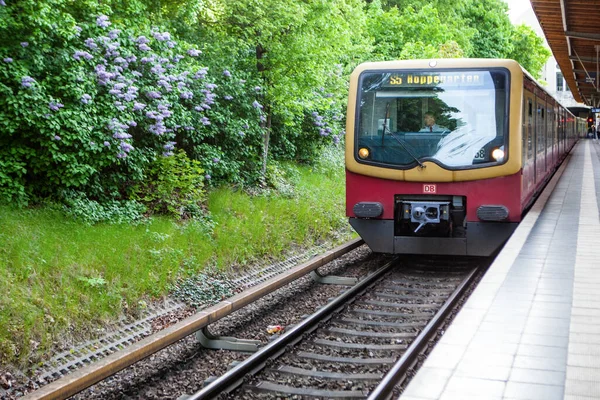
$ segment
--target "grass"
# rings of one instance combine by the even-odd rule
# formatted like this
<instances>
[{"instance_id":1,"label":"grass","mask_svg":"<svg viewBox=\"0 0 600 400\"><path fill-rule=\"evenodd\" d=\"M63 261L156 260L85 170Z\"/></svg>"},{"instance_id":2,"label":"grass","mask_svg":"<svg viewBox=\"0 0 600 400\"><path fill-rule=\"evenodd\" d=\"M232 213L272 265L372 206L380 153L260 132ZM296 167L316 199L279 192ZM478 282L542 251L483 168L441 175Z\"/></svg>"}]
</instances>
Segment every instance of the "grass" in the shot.
<instances>
[{"instance_id":1,"label":"grass","mask_svg":"<svg viewBox=\"0 0 600 400\"><path fill-rule=\"evenodd\" d=\"M344 214L344 184L343 167L338 162L336 167L293 167L294 195L278 196L272 193L255 196L225 188L216 189L209 194L208 205L212 221L180 223L160 217L139 225L122 224L118 225L104 224L89 226L68 218L51 206L23 210L0 205L0 331L0 368L13 364L26 369L45 359L51 350L62 343L91 336L94 329L115 322L124 314L135 315L148 301L166 295L176 280L207 270L240 266L265 258L282 258L292 246L309 246L324 240L338 243L349 238L350 233Z\"/></svg>"}]
</instances>

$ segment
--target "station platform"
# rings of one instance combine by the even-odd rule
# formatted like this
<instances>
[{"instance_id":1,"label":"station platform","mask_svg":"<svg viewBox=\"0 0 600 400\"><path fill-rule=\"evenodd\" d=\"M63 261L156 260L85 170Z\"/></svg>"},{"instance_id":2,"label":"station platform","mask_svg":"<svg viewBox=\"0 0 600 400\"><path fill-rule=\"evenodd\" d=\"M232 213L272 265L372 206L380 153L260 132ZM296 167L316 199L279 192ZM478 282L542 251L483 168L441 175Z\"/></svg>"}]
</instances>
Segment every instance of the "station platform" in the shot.
<instances>
[{"instance_id":1,"label":"station platform","mask_svg":"<svg viewBox=\"0 0 600 400\"><path fill-rule=\"evenodd\" d=\"M575 400L600 399L600 225L599 214L600 184L600 142L593 140L580 140L497 257L474 292L399 398L403 400L421 400L430 399L453 400L494 399Z\"/></svg>"}]
</instances>

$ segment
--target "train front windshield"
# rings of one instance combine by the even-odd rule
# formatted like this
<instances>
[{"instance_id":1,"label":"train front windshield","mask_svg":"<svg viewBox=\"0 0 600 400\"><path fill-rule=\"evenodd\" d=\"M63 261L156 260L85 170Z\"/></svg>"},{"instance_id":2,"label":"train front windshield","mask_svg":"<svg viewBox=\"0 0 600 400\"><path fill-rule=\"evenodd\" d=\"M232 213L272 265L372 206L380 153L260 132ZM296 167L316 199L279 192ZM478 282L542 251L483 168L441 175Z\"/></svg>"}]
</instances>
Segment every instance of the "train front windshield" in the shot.
<instances>
[{"instance_id":1,"label":"train front windshield","mask_svg":"<svg viewBox=\"0 0 600 400\"><path fill-rule=\"evenodd\" d=\"M423 161L431 161L452 169L460 169L487 166L504 162L508 156L506 152L508 148L507 138L509 75L507 70L499 68L491 70L402 71L365 72L360 76L357 107L355 158L361 163L398 168L411 168Z\"/></svg>"}]
</instances>

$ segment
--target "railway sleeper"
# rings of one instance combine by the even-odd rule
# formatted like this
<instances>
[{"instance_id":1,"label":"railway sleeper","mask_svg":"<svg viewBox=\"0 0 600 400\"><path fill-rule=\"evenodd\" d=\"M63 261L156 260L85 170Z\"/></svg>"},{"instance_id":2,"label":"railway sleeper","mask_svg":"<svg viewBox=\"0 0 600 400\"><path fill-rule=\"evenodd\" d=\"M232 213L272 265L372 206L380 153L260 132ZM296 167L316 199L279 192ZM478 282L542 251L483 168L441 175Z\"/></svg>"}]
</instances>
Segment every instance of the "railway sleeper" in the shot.
<instances>
[{"instance_id":1,"label":"railway sleeper","mask_svg":"<svg viewBox=\"0 0 600 400\"><path fill-rule=\"evenodd\" d=\"M378 382L383 378L384 374L380 373L344 373L325 371L312 370L288 366L281 366L276 369L267 370L273 373L284 375L301 376L311 377L319 379L326 379L346 381L361 381Z\"/></svg>"},{"instance_id":2,"label":"railway sleeper","mask_svg":"<svg viewBox=\"0 0 600 400\"><path fill-rule=\"evenodd\" d=\"M298 358L302 358L310 360L322 361L326 362L335 363L346 364L379 365L392 365L396 363L396 358L383 357L381 358L370 358L348 357L333 357L326 355L316 353L300 351L295 356Z\"/></svg>"},{"instance_id":3,"label":"railway sleeper","mask_svg":"<svg viewBox=\"0 0 600 400\"><path fill-rule=\"evenodd\" d=\"M285 385L276 384L265 381L260 381L255 385L245 385L243 389L269 393L276 393L288 396L295 396L342 399L350 399L365 398L369 393L362 391L343 391L327 390L308 388L298 388Z\"/></svg>"},{"instance_id":4,"label":"railway sleeper","mask_svg":"<svg viewBox=\"0 0 600 400\"><path fill-rule=\"evenodd\" d=\"M333 336L345 337L350 336L355 336L373 338L393 339L398 338L413 338L418 334L415 332L379 332L365 331L345 329L333 327L329 327L325 332L326 332Z\"/></svg>"}]
</instances>

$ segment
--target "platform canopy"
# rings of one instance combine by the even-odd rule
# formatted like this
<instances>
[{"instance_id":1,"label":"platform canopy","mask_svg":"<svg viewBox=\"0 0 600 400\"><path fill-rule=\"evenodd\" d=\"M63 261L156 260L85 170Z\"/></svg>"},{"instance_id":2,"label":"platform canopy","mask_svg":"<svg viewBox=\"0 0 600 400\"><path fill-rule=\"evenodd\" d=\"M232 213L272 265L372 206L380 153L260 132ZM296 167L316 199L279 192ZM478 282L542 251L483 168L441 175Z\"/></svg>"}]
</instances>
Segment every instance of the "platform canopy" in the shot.
<instances>
[{"instance_id":1,"label":"platform canopy","mask_svg":"<svg viewBox=\"0 0 600 400\"><path fill-rule=\"evenodd\" d=\"M600 91L598 86L600 41L600 0L530 0L534 11L556 60L576 101L581 102L593 107L600 107Z\"/></svg>"}]
</instances>

